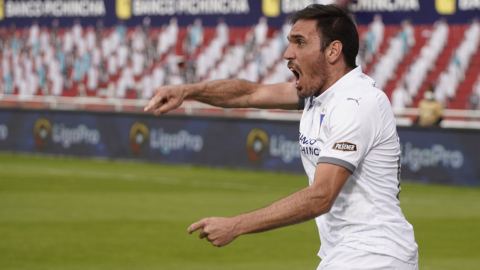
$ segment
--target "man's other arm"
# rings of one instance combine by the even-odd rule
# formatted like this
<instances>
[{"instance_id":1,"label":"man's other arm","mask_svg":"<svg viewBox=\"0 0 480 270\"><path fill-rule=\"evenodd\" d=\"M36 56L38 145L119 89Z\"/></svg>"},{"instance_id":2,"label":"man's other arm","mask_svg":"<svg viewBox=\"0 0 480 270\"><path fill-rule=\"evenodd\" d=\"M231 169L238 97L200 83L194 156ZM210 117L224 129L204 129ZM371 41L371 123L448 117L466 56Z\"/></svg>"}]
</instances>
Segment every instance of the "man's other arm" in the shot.
<instances>
[{"instance_id":1,"label":"man's other arm","mask_svg":"<svg viewBox=\"0 0 480 270\"><path fill-rule=\"evenodd\" d=\"M206 238L215 246L222 246L226 245L242 234L261 232L270 230L307 221L321 215L329 212L335 200L351 173L345 168L337 165L326 163L319 163L316 169L313 184L264 208L248 213L231 218L224 218L216 217L203 219L193 224L188 228L188 232L191 233L201 228L199 238Z\"/></svg>"},{"instance_id":2,"label":"man's other arm","mask_svg":"<svg viewBox=\"0 0 480 270\"><path fill-rule=\"evenodd\" d=\"M163 114L180 106L185 99L192 99L215 106L226 108L249 108L297 110L299 99L297 95L297 91L293 83L281 83L270 85L263 85L239 79L231 79L229 80L221 80L184 85L168 86L163 86L156 89L152 98L145 108L145 111L154 110L155 115Z\"/></svg>"}]
</instances>

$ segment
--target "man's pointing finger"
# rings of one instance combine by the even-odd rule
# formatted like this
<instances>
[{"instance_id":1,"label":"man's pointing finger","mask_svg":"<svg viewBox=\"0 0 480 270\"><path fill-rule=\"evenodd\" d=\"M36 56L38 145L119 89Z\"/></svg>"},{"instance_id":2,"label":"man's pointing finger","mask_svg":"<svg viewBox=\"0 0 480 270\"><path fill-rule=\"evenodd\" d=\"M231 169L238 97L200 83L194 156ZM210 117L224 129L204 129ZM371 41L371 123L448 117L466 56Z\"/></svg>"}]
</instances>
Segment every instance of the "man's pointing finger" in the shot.
<instances>
[{"instance_id":1,"label":"man's pointing finger","mask_svg":"<svg viewBox=\"0 0 480 270\"><path fill-rule=\"evenodd\" d=\"M146 112L155 107L155 105L157 102L156 97L153 97L145 107L144 110Z\"/></svg>"},{"instance_id":2,"label":"man's pointing finger","mask_svg":"<svg viewBox=\"0 0 480 270\"><path fill-rule=\"evenodd\" d=\"M190 233L190 234L195 231L199 229L204 227L205 225L205 219L203 219L197 222L192 224L188 229L188 233Z\"/></svg>"}]
</instances>

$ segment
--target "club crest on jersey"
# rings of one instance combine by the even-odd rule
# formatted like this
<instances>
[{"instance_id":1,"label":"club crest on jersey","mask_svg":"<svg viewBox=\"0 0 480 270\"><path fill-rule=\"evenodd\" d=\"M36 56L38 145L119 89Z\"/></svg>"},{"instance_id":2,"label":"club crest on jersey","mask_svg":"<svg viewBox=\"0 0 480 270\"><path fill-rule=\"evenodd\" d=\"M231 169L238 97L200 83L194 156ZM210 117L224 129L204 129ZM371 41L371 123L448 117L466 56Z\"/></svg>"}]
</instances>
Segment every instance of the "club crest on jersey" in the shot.
<instances>
[{"instance_id":1,"label":"club crest on jersey","mask_svg":"<svg viewBox=\"0 0 480 270\"><path fill-rule=\"evenodd\" d=\"M324 108L323 107L322 112L320 116L320 121L319 130L318 134L320 134L321 126L323 122L323 120L325 116L326 109Z\"/></svg>"},{"instance_id":2,"label":"club crest on jersey","mask_svg":"<svg viewBox=\"0 0 480 270\"><path fill-rule=\"evenodd\" d=\"M334 150L343 151L352 152L357 151L357 145L349 142L337 142L333 145L332 149Z\"/></svg>"}]
</instances>

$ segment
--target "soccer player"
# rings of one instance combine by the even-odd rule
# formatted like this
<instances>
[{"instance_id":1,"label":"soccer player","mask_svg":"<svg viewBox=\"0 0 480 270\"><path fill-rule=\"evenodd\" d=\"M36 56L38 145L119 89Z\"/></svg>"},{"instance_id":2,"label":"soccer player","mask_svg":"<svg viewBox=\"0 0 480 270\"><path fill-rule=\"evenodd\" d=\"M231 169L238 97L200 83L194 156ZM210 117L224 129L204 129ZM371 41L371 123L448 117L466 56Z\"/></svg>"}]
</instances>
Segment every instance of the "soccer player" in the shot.
<instances>
[{"instance_id":1,"label":"soccer player","mask_svg":"<svg viewBox=\"0 0 480 270\"><path fill-rule=\"evenodd\" d=\"M394 116L387 96L378 88L373 80L362 73L361 68L354 65L359 45L358 33L352 19L346 11L334 5L321 5L315 4L295 13L290 18L294 25L288 36L290 44L283 55L296 78L295 83L282 83L271 85L261 85L242 80L225 80L178 86L167 86L158 88L145 110L153 110L156 116L180 106L185 97L221 107L253 107L257 108L304 109L300 124L300 146L302 162L309 179L309 186L262 209L230 218L216 217L202 219L188 227L189 234L201 228L199 238L205 238L215 246L225 246L242 234L260 232L315 219L320 233L321 245L319 255L322 259L318 269L330 270L361 269L418 269L418 255L412 226L407 222L400 209L398 197L400 190L400 149Z\"/></svg>"}]
</instances>

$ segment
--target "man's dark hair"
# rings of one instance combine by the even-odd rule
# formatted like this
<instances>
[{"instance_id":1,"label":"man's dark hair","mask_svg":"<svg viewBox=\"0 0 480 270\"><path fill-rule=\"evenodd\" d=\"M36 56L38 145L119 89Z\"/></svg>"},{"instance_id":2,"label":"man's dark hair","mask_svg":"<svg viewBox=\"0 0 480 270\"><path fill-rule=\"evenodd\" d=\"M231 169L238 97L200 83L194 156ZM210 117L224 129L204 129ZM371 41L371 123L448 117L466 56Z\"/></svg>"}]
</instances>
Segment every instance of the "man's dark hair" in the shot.
<instances>
[{"instance_id":1,"label":"man's dark hair","mask_svg":"<svg viewBox=\"0 0 480 270\"><path fill-rule=\"evenodd\" d=\"M343 46L342 52L344 56L346 64L352 68L356 68L356 59L359 49L359 37L357 29L351 14L346 10L336 5L331 5L311 4L304 9L294 13L286 19L294 25L299 20L315 20L316 22L317 30L321 36L321 51L323 52L333 41L337 40L341 42Z\"/></svg>"}]
</instances>

